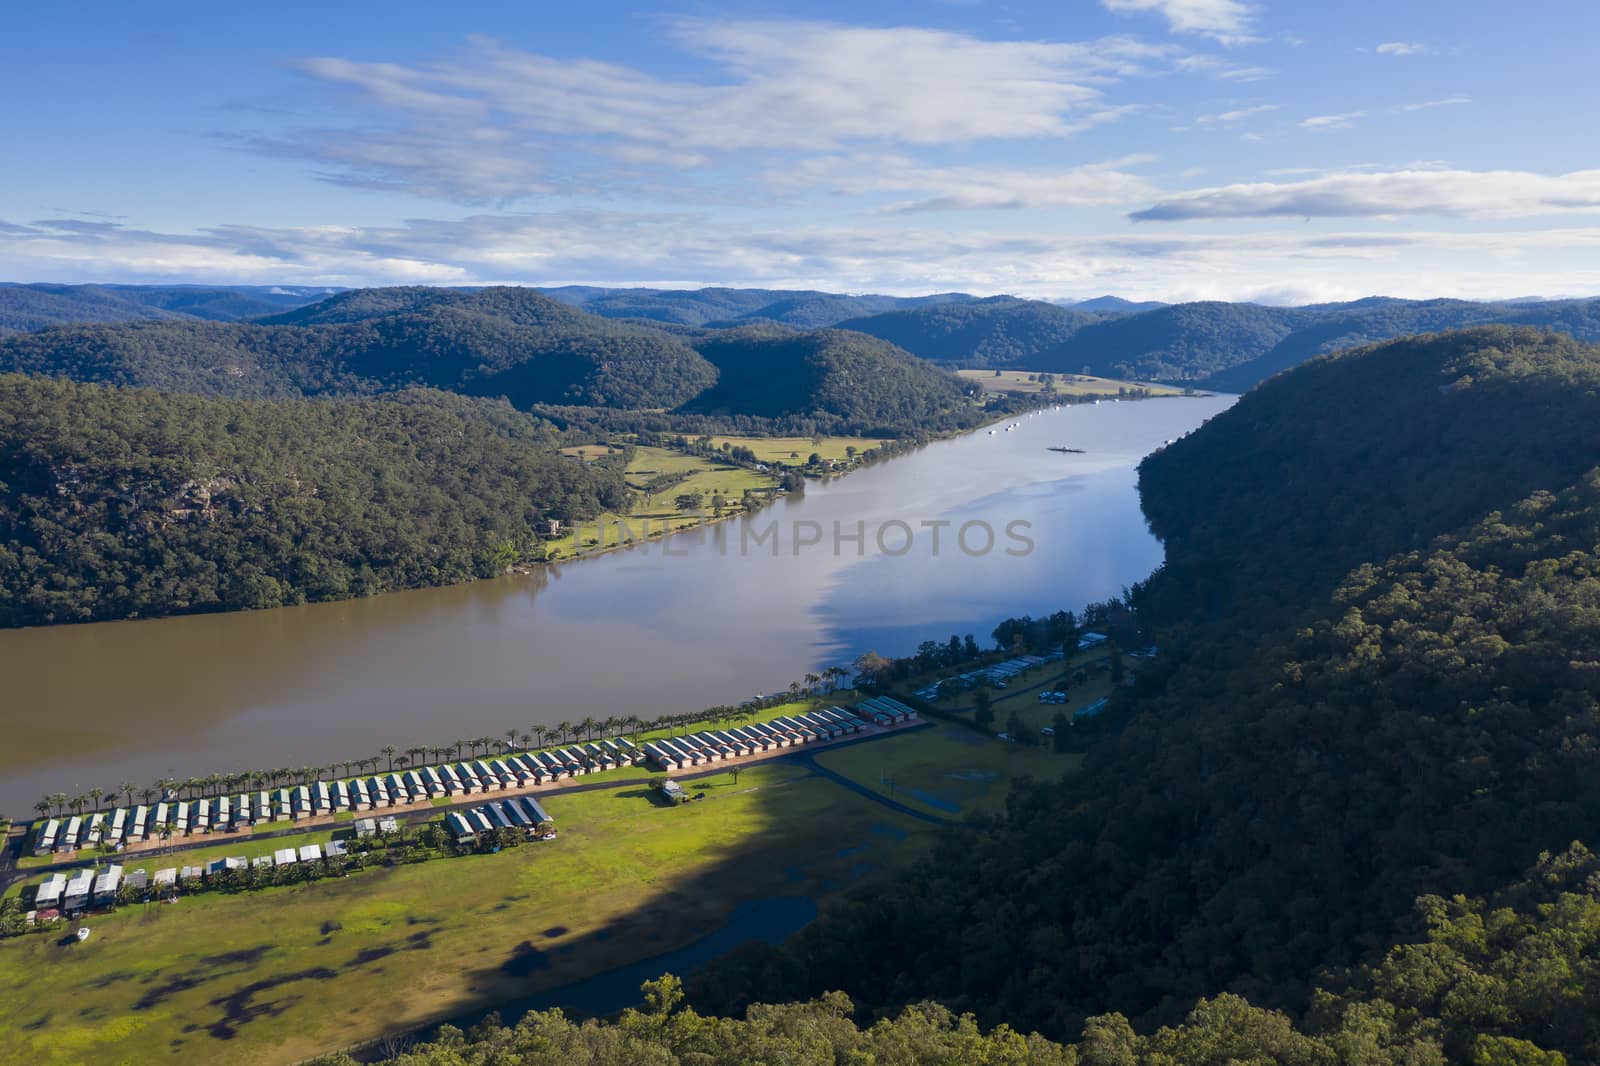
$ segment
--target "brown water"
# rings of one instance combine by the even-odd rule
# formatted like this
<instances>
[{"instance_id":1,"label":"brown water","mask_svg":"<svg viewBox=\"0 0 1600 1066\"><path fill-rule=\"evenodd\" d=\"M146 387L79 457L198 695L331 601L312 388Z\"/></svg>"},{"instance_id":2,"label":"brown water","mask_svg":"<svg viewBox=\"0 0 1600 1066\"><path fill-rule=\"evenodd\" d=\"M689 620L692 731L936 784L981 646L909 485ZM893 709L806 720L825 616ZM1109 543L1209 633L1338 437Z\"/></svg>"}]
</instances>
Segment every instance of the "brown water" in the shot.
<instances>
[{"instance_id":1,"label":"brown water","mask_svg":"<svg viewBox=\"0 0 1600 1066\"><path fill-rule=\"evenodd\" d=\"M972 632L986 645L993 625L1006 616L1080 607L1147 576L1162 556L1138 509L1134 469L1141 456L1228 406L1231 396L1082 406L1025 418L1018 430L949 440L806 491L759 514L650 546L503 579L311 607L0 632L0 812L26 817L40 795L237 770L321 764L374 755L388 743L403 749L568 720L685 711L778 689L825 664L849 662L862 650L904 654L922 640ZM983 520L997 533L993 551L969 556L953 543L958 525ZM1029 522L1032 553L1009 556L1006 524ZM749 537L775 521L780 543L750 548ZM835 521L847 533L865 522L865 544L832 541ZM950 521L936 553L925 521ZM1051 444L1087 449L1081 456L1049 452ZM814 522L823 542L796 549L812 532ZM981 527L973 527L968 548L982 548ZM909 530L911 550L896 555Z\"/></svg>"}]
</instances>

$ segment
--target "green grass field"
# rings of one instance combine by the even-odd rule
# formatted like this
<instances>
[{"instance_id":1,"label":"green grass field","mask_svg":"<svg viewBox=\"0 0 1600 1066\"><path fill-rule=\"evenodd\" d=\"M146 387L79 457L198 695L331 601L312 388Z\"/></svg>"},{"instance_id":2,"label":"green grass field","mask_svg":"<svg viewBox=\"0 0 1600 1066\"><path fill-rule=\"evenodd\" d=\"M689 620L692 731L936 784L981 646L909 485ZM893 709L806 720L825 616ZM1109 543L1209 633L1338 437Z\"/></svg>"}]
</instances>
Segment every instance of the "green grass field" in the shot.
<instances>
[{"instance_id":1,"label":"green grass field","mask_svg":"<svg viewBox=\"0 0 1600 1066\"><path fill-rule=\"evenodd\" d=\"M776 895L825 895L920 853L932 829L791 764L767 763L692 782L708 799L680 807L657 806L639 781L610 790L548 797L546 805L561 828L560 838L487 855L448 859L242 895L205 894L91 918L93 937L82 945L39 934L0 941L0 1044L20 1061L83 1064L168 1061L289 1062L403 1027L560 985L679 946L713 930L739 902Z\"/></svg>"},{"instance_id":2,"label":"green grass field","mask_svg":"<svg viewBox=\"0 0 1600 1066\"><path fill-rule=\"evenodd\" d=\"M1157 396L1176 396L1181 394L1180 390L1164 386L1082 375L1056 373L1054 377L1055 391L1061 395L1116 395L1121 388L1142 388ZM985 370L964 369L956 372L961 378L978 382L987 392L1035 393L1043 391L1044 383L1038 380L1040 372L1021 370Z\"/></svg>"},{"instance_id":3,"label":"green grass field","mask_svg":"<svg viewBox=\"0 0 1600 1066\"><path fill-rule=\"evenodd\" d=\"M843 462L851 458L848 449L854 448L857 454L878 447L881 441L874 438L825 436L818 442L809 437L778 437L712 436L712 444L720 448L724 443L751 449L761 462L776 462L794 465L802 463L814 452L823 458Z\"/></svg>"},{"instance_id":4,"label":"green grass field","mask_svg":"<svg viewBox=\"0 0 1600 1066\"><path fill-rule=\"evenodd\" d=\"M637 447L626 471L626 482L639 494L652 477L664 474L689 473L687 479L657 492L651 499L638 495L627 514L608 513L582 523L576 530L546 542L552 558L568 558L600 549L603 529L605 546L615 546L624 539L624 527L630 539L639 540L700 525L705 518L678 510L674 502L681 495L699 493L704 498L700 511L711 514L713 495L722 494L729 512L737 510L746 490L764 492L778 486L776 477L663 448Z\"/></svg>"},{"instance_id":5,"label":"green grass field","mask_svg":"<svg viewBox=\"0 0 1600 1066\"><path fill-rule=\"evenodd\" d=\"M1081 756L1059 755L1042 748L1026 748L983 736L957 725L938 723L931 727L865 744L818 753L818 764L906 805L951 819L974 813L988 813L1000 808L1013 779L1026 774L1039 779L1056 778L1077 768Z\"/></svg>"}]
</instances>

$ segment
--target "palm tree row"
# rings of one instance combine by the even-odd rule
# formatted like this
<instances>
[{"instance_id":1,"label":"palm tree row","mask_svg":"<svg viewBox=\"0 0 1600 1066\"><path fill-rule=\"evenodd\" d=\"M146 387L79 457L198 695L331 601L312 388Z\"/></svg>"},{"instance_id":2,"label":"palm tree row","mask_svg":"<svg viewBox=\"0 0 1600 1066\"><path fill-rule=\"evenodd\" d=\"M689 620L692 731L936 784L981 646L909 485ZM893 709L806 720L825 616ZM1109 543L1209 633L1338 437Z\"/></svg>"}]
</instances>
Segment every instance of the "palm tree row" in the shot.
<instances>
[{"instance_id":1,"label":"palm tree row","mask_svg":"<svg viewBox=\"0 0 1600 1066\"><path fill-rule=\"evenodd\" d=\"M500 737L459 738L444 746L415 746L402 750L391 744L381 748L378 755L342 760L326 766L282 767L183 779L163 778L144 788L126 781L114 789L91 788L84 794L51 793L40 798L33 807L40 816L101 811L104 798L124 797L131 808L136 794L147 804L159 798L182 800L339 779L384 766L389 771L457 759L531 750L578 741L637 735L646 730L666 730L672 733L694 727L748 721L756 710L815 691L824 681L832 689L850 672L842 666L831 666L818 673L806 673L804 681L791 683L788 692L751 700L738 707L718 706L695 712L664 714L650 720L634 715L564 721L551 726L535 725L525 730L509 729Z\"/></svg>"}]
</instances>

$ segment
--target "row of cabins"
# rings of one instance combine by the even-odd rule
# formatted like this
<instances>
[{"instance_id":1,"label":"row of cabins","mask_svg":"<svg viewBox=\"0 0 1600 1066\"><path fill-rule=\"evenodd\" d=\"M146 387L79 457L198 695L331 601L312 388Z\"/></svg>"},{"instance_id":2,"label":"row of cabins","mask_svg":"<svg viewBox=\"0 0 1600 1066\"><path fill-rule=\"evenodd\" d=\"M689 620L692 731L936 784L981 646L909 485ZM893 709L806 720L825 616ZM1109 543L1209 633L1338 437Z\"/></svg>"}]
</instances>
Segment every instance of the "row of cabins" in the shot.
<instances>
[{"instance_id":1,"label":"row of cabins","mask_svg":"<svg viewBox=\"0 0 1600 1066\"><path fill-rule=\"evenodd\" d=\"M817 741L830 740L861 731L865 722L855 713L835 706L797 715L777 717L768 721L720 730L705 730L680 737L660 738L647 742L644 749L651 762L659 768L671 771Z\"/></svg>"},{"instance_id":2,"label":"row of cabins","mask_svg":"<svg viewBox=\"0 0 1600 1066\"><path fill-rule=\"evenodd\" d=\"M53 909L65 914L72 914L94 907L113 905L123 885L141 891L153 883L157 890L174 888L181 882L191 882L219 875L225 871L243 869L252 864L245 857L228 857L215 860L204 867L190 866L157 870L152 880L144 869L133 870L124 878L122 865L112 864L99 871L84 868L70 876L64 873L53 874L37 888L33 903L35 910L41 912ZM282 866L348 856L348 847L343 841L331 841L327 843L280 849L272 855L255 858L254 865L259 867Z\"/></svg>"},{"instance_id":3,"label":"row of cabins","mask_svg":"<svg viewBox=\"0 0 1600 1066\"><path fill-rule=\"evenodd\" d=\"M535 832L543 825L553 825L554 821L533 796L524 795L491 802L464 812L451 812L446 819L450 831L459 842L471 842L478 834L501 828L509 828Z\"/></svg>"},{"instance_id":4,"label":"row of cabins","mask_svg":"<svg viewBox=\"0 0 1600 1066\"><path fill-rule=\"evenodd\" d=\"M171 836L178 837L239 830L270 822L290 822L345 811L367 811L416 803L435 798L520 788L643 762L645 753L623 737L573 745L567 748L432 766L363 778L188 801L173 801L43 822L36 833L35 854L64 853L102 844L115 845L161 839L169 826Z\"/></svg>"},{"instance_id":5,"label":"row of cabins","mask_svg":"<svg viewBox=\"0 0 1600 1066\"><path fill-rule=\"evenodd\" d=\"M855 713L865 716L880 726L897 725L916 718L916 712L907 705L887 696L877 696L858 702Z\"/></svg>"}]
</instances>

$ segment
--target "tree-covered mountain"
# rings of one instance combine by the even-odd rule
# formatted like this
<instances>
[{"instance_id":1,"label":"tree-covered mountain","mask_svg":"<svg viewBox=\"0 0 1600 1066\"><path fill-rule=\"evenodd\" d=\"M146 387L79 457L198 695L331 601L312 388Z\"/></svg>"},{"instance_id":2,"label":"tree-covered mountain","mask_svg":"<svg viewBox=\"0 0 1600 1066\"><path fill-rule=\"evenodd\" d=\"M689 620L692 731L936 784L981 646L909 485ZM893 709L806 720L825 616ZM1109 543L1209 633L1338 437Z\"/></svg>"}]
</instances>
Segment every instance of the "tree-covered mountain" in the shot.
<instances>
[{"instance_id":1,"label":"tree-covered mountain","mask_svg":"<svg viewBox=\"0 0 1600 1066\"><path fill-rule=\"evenodd\" d=\"M846 321L841 327L880 337L926 359L980 368L1014 365L1032 367L1035 362L1047 361L1075 334L1103 317L1044 302L1001 296L955 304L894 311Z\"/></svg>"},{"instance_id":2,"label":"tree-covered mountain","mask_svg":"<svg viewBox=\"0 0 1600 1066\"><path fill-rule=\"evenodd\" d=\"M674 337L583 313L528 289L500 288L471 291L411 288L356 290L263 322L238 324L171 322L61 328L0 338L0 371L57 374L83 380L244 397L369 393L419 386L507 399L520 408L543 402L645 408L677 406L700 393L715 380L714 368Z\"/></svg>"},{"instance_id":3,"label":"tree-covered mountain","mask_svg":"<svg viewBox=\"0 0 1600 1066\"><path fill-rule=\"evenodd\" d=\"M1316 361L1285 373L1144 464L1140 482L1154 529L1168 539L1168 565L1132 596L1161 651L1106 713L1106 735L1073 776L1018 787L1002 815L950 836L912 873L832 911L783 950L754 952L704 985L710 1004L735 1008L751 988L770 998L842 987L872 1012L931 997L982 1019L1067 1037L1097 1013L1117 1009L1150 1021L1178 1019L1197 999L1229 990L1264 1006L1305 1012L1316 975L1384 962L1376 952L1404 932L1417 896L1488 893L1600 823L1600 468L1600 349L1537 331L1494 328L1390 343ZM1398 1003L1415 996L1472 1024L1542 1042L1552 1034L1506 1005L1527 994L1504 970L1480 981L1437 949L1415 952L1372 981ZM1448 947L1476 958L1515 927L1496 917L1490 934L1458 905L1434 908L1462 920ZM1411 1061L1377 1050L1339 1062L1471 1062L1464 1052ZM1591 1027L1563 1042L1579 1062L1593 1060ZM1579 1006L1564 993L1543 998L1540 1009L1568 1018ZM1370 1025L1410 1024L1409 1008L1364 1014Z\"/></svg>"},{"instance_id":4,"label":"tree-covered mountain","mask_svg":"<svg viewBox=\"0 0 1600 1066\"><path fill-rule=\"evenodd\" d=\"M548 515L573 520L625 505L627 490L614 463L575 463L559 454L551 429L502 404L433 392L410 392L368 401L229 400L19 376L0 376L0 625L32 625L276 606L453 582L496 573L534 552L533 524Z\"/></svg>"},{"instance_id":5,"label":"tree-covered mountain","mask_svg":"<svg viewBox=\"0 0 1600 1066\"><path fill-rule=\"evenodd\" d=\"M263 286L199 286L77 285L0 283L0 332L41 330L55 325L177 319L235 321L274 313L321 299L331 291L322 288Z\"/></svg>"},{"instance_id":6,"label":"tree-covered mountain","mask_svg":"<svg viewBox=\"0 0 1600 1066\"><path fill-rule=\"evenodd\" d=\"M973 367L1012 367L1064 373L1084 372L1114 378L1190 383L1226 391L1245 391L1256 383L1319 354L1408 335L1490 323L1548 326L1584 339L1600 339L1600 300L1505 305L1452 300L1411 301L1377 297L1343 304L1272 307L1243 303L1205 302L1156 306L1152 309L1116 308L1102 301L1065 307L1007 297L996 297L962 304L893 312L847 321L842 326L882 337L923 358Z\"/></svg>"},{"instance_id":7,"label":"tree-covered mountain","mask_svg":"<svg viewBox=\"0 0 1600 1066\"><path fill-rule=\"evenodd\" d=\"M822 330L798 333L769 326L711 332L694 343L701 354L718 369L718 383L684 408L685 413L750 415L769 418L803 416L838 430L847 427L870 436L893 435L908 428L941 429L974 423L981 415L965 401L966 387L954 376L878 338L843 330Z\"/></svg>"},{"instance_id":8,"label":"tree-covered mountain","mask_svg":"<svg viewBox=\"0 0 1600 1066\"><path fill-rule=\"evenodd\" d=\"M670 290L635 288L613 289L588 286L571 286L542 290L554 298L605 317L653 320L680 325L701 326L715 324L734 326L746 324L748 320L766 320L805 329L832 327L848 319L894 309L939 305L973 299L965 294L951 293L914 297L897 297L881 295L850 295L808 290L783 290L720 288Z\"/></svg>"},{"instance_id":9,"label":"tree-covered mountain","mask_svg":"<svg viewBox=\"0 0 1600 1066\"><path fill-rule=\"evenodd\" d=\"M676 326L674 332L593 315L526 288L470 290L415 287L352 290L290 312L247 323L168 321L63 327L0 337L0 372L59 375L79 380L242 398L376 395L415 386L504 399L522 409L549 406L671 411L764 418L803 416L835 429L896 435L962 425L972 416L955 377L877 339L834 331L803 333L771 322L728 331Z\"/></svg>"}]
</instances>

